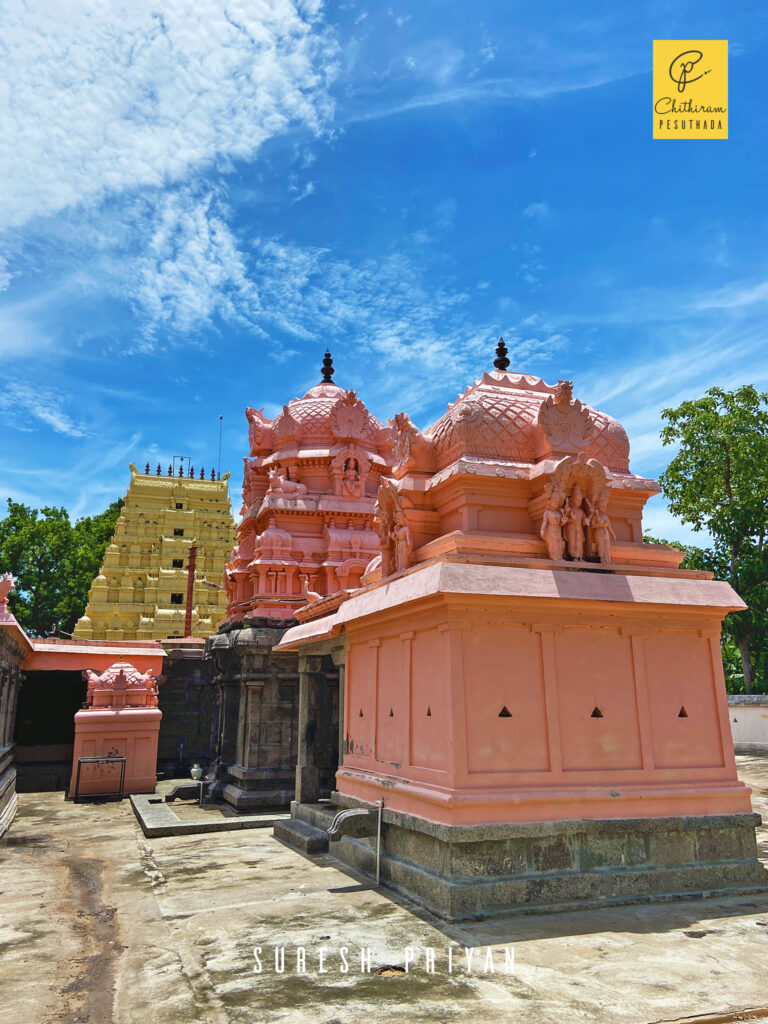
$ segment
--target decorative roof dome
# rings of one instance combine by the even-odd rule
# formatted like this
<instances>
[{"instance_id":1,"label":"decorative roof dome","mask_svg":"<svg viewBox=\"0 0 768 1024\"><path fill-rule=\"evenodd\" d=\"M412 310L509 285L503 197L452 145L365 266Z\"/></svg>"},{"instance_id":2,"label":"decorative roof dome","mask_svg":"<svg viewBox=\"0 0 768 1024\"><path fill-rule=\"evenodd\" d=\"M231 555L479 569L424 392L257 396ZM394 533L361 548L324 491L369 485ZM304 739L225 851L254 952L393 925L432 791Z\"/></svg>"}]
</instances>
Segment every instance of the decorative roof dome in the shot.
<instances>
[{"instance_id":1,"label":"decorative roof dome","mask_svg":"<svg viewBox=\"0 0 768 1024\"><path fill-rule=\"evenodd\" d=\"M250 455L255 456L268 452L273 454L280 449L298 444L303 448L329 448L341 441L368 441L376 449L380 444L379 432L383 429L380 421L369 412L354 391L345 391L332 381L334 370L330 354L327 350L323 362L321 382L309 389L303 397L292 399L273 421L265 417L262 410L246 408L246 416L249 422Z\"/></svg>"},{"instance_id":2,"label":"decorative roof dome","mask_svg":"<svg viewBox=\"0 0 768 1024\"><path fill-rule=\"evenodd\" d=\"M353 391L345 391L333 383L322 383L313 387L301 398L293 398L272 423L272 436L278 445L287 439L300 438L303 442L332 443L338 437L373 438L383 425L368 411Z\"/></svg>"},{"instance_id":3,"label":"decorative roof dome","mask_svg":"<svg viewBox=\"0 0 768 1024\"><path fill-rule=\"evenodd\" d=\"M616 420L572 398L570 381L561 381L555 386L548 385L538 377L496 369L483 375L482 379L467 388L427 432L425 436L432 446L436 469L441 469L465 455L486 458L501 458L535 462L551 454L565 454L582 449L587 457L596 458L615 472L627 472L629 464L629 443L626 433Z\"/></svg>"},{"instance_id":4,"label":"decorative roof dome","mask_svg":"<svg viewBox=\"0 0 768 1024\"><path fill-rule=\"evenodd\" d=\"M125 662L120 662L112 665L98 676L98 688L103 689L146 689L147 683L147 674L141 674L132 664Z\"/></svg>"}]
</instances>

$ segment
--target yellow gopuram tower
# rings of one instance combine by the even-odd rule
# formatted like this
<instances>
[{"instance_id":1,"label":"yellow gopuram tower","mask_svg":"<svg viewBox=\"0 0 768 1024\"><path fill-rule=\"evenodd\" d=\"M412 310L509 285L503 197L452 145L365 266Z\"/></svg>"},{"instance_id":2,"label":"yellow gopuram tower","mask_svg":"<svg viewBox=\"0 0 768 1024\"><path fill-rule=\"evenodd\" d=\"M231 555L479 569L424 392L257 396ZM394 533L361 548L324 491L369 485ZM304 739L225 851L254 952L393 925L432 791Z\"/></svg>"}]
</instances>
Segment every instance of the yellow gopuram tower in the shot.
<instances>
[{"instance_id":1,"label":"yellow gopuram tower","mask_svg":"<svg viewBox=\"0 0 768 1024\"><path fill-rule=\"evenodd\" d=\"M91 585L87 608L75 627L74 637L100 640L160 639L184 636L191 547L197 548L191 606L191 635L204 638L215 632L226 612L227 598L222 582L223 571L236 536L228 495L229 473L218 479L194 478L191 467L186 475L160 475L160 465L155 474L140 471L131 463L131 479L124 504L99 574Z\"/></svg>"}]
</instances>

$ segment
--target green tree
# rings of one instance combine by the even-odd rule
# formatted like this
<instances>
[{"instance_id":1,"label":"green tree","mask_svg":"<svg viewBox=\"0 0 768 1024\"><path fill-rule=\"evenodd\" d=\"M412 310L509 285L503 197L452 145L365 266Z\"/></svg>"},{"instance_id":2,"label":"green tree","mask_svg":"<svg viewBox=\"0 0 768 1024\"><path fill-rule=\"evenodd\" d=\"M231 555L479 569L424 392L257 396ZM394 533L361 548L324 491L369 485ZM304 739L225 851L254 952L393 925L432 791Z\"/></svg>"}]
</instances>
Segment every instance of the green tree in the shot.
<instances>
[{"instance_id":1,"label":"green tree","mask_svg":"<svg viewBox=\"0 0 768 1024\"><path fill-rule=\"evenodd\" d=\"M99 570L102 558L123 504L122 500L116 502L98 516L80 519L73 525L65 508L46 507L36 510L8 498L8 513L0 522L0 568L13 574L16 579L16 590L11 594L9 605L21 625L33 636L43 636L57 629L70 633L85 609L90 583Z\"/></svg>"},{"instance_id":2,"label":"green tree","mask_svg":"<svg viewBox=\"0 0 768 1024\"><path fill-rule=\"evenodd\" d=\"M768 455L768 396L748 385L729 392L713 387L702 398L682 403L678 408L664 410L662 415L666 422L661 434L664 445L676 444L679 449L660 479L671 512L698 531L707 530L714 541L711 548L697 550L688 567L707 568L729 581L749 607L728 617L726 629L739 650L745 692L752 693L757 668L764 686L768 616Z\"/></svg>"}]
</instances>

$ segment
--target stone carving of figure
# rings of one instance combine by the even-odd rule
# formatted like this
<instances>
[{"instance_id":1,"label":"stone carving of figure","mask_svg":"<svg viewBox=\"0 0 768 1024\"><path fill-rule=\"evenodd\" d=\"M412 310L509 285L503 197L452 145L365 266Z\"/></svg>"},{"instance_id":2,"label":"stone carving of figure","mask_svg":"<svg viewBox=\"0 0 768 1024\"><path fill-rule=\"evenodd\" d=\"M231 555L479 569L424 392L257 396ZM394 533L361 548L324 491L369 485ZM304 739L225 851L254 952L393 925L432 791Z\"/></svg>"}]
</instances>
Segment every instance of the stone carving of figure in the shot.
<instances>
[{"instance_id":1,"label":"stone carving of figure","mask_svg":"<svg viewBox=\"0 0 768 1024\"><path fill-rule=\"evenodd\" d=\"M572 398L572 381L560 380L557 385L554 396L550 395L543 401L538 414L538 422L553 447L568 450L577 450L588 445L594 431L594 424L587 409L579 400Z\"/></svg>"},{"instance_id":2,"label":"stone carving of figure","mask_svg":"<svg viewBox=\"0 0 768 1024\"><path fill-rule=\"evenodd\" d=\"M257 409L247 406L245 412L248 423L249 445L251 455L255 453L261 445L263 429L267 423L263 415L263 409Z\"/></svg>"},{"instance_id":3,"label":"stone carving of figure","mask_svg":"<svg viewBox=\"0 0 768 1024\"><path fill-rule=\"evenodd\" d=\"M609 496L609 487L604 487L598 496L591 511L589 521L591 526L593 543L601 564L611 564L611 539L617 540L606 512Z\"/></svg>"},{"instance_id":4,"label":"stone carving of figure","mask_svg":"<svg viewBox=\"0 0 768 1024\"><path fill-rule=\"evenodd\" d=\"M274 467L269 470L269 493L280 496L301 497L307 495L307 486L301 483L289 480L286 473L278 467Z\"/></svg>"},{"instance_id":5,"label":"stone carving of figure","mask_svg":"<svg viewBox=\"0 0 768 1024\"><path fill-rule=\"evenodd\" d=\"M304 575L302 586L302 594L306 599L308 603L313 603L321 599L322 595L309 589L309 577Z\"/></svg>"},{"instance_id":6,"label":"stone carving of figure","mask_svg":"<svg viewBox=\"0 0 768 1024\"><path fill-rule=\"evenodd\" d=\"M378 499L373 510L373 526L379 538L381 553L381 566L382 578L389 576L395 571L395 562L394 541L389 529L385 510Z\"/></svg>"},{"instance_id":7,"label":"stone carving of figure","mask_svg":"<svg viewBox=\"0 0 768 1024\"><path fill-rule=\"evenodd\" d=\"M382 480L374 509L374 527L380 538L382 578L407 568L413 561L413 541L406 515L399 503L397 492L392 482L387 480Z\"/></svg>"},{"instance_id":8,"label":"stone carving of figure","mask_svg":"<svg viewBox=\"0 0 768 1024\"><path fill-rule=\"evenodd\" d=\"M395 561L396 571L400 571L409 567L412 561L413 547L412 535L407 523L407 519L403 510L398 508L394 514L394 520L392 533L395 553Z\"/></svg>"},{"instance_id":9,"label":"stone carving of figure","mask_svg":"<svg viewBox=\"0 0 768 1024\"><path fill-rule=\"evenodd\" d=\"M146 692L146 704L149 706L155 706L158 704L159 690L156 679L151 670L143 675Z\"/></svg>"},{"instance_id":10,"label":"stone carving of figure","mask_svg":"<svg viewBox=\"0 0 768 1024\"><path fill-rule=\"evenodd\" d=\"M331 414L331 421L335 434L342 438L362 438L368 433L367 418L367 412L364 405L352 389L344 392L334 407Z\"/></svg>"},{"instance_id":11,"label":"stone carving of figure","mask_svg":"<svg viewBox=\"0 0 768 1024\"><path fill-rule=\"evenodd\" d=\"M413 460L417 460L424 455L425 440L423 436L410 420L409 416L405 413L397 413L393 420L388 421L391 430L393 465L397 468L401 469L410 465Z\"/></svg>"},{"instance_id":12,"label":"stone carving of figure","mask_svg":"<svg viewBox=\"0 0 768 1024\"><path fill-rule=\"evenodd\" d=\"M236 581L228 565L224 570L223 577L224 586L228 601L230 604L234 600L236 592Z\"/></svg>"},{"instance_id":13,"label":"stone carving of figure","mask_svg":"<svg viewBox=\"0 0 768 1024\"><path fill-rule=\"evenodd\" d=\"M563 506L565 496L562 488L556 485L548 485L547 507L544 512L540 531L540 535L546 546L549 559L563 559L564 549L563 527L568 519Z\"/></svg>"},{"instance_id":14,"label":"stone carving of figure","mask_svg":"<svg viewBox=\"0 0 768 1024\"><path fill-rule=\"evenodd\" d=\"M583 560L584 552L584 528L590 524L581 488L577 484L573 489L570 499L566 498L564 509L565 523L565 538L570 557L577 562Z\"/></svg>"},{"instance_id":15,"label":"stone carving of figure","mask_svg":"<svg viewBox=\"0 0 768 1024\"><path fill-rule=\"evenodd\" d=\"M9 594L15 587L15 580L13 576L10 572L5 572L0 579L0 610L3 610L7 608Z\"/></svg>"},{"instance_id":16,"label":"stone carving of figure","mask_svg":"<svg viewBox=\"0 0 768 1024\"><path fill-rule=\"evenodd\" d=\"M349 458L345 461L341 487L343 496L354 498L359 498L363 497L363 486L360 477L359 461L355 458Z\"/></svg>"},{"instance_id":17,"label":"stone carving of figure","mask_svg":"<svg viewBox=\"0 0 768 1024\"><path fill-rule=\"evenodd\" d=\"M86 669L82 673L87 683L87 692L86 701L83 707L90 707L93 703L94 691L100 679L99 673Z\"/></svg>"}]
</instances>

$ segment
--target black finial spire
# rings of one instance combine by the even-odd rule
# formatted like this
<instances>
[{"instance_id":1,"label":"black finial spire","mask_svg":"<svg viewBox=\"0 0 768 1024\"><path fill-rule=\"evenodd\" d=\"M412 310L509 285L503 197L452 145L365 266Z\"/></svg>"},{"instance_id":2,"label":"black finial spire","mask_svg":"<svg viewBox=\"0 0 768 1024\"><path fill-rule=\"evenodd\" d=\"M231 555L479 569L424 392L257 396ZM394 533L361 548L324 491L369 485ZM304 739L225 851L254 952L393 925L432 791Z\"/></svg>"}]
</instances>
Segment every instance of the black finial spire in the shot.
<instances>
[{"instance_id":1,"label":"black finial spire","mask_svg":"<svg viewBox=\"0 0 768 1024\"><path fill-rule=\"evenodd\" d=\"M322 379L321 383L333 383L332 377L335 372L331 355L329 350L327 349L323 358L322 375Z\"/></svg>"},{"instance_id":2,"label":"black finial spire","mask_svg":"<svg viewBox=\"0 0 768 1024\"><path fill-rule=\"evenodd\" d=\"M510 361L507 357L508 350L504 342L503 338L500 338L496 351L496 358L494 361L494 366L501 371L506 371L510 364Z\"/></svg>"}]
</instances>

